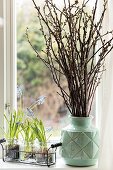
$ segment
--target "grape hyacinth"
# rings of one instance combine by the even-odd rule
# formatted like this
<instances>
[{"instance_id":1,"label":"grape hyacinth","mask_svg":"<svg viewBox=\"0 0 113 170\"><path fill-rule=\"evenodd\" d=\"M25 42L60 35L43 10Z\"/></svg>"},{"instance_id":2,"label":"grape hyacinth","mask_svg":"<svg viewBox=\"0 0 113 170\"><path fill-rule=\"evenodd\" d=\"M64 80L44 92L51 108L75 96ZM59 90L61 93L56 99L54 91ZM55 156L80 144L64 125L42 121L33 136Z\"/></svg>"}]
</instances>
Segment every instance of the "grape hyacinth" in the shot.
<instances>
[{"instance_id":1,"label":"grape hyacinth","mask_svg":"<svg viewBox=\"0 0 113 170\"><path fill-rule=\"evenodd\" d=\"M45 101L46 96L39 96L37 100L32 103L33 104L29 106L26 111L27 116L32 117L34 117L34 114L33 109L38 105L42 105Z\"/></svg>"}]
</instances>

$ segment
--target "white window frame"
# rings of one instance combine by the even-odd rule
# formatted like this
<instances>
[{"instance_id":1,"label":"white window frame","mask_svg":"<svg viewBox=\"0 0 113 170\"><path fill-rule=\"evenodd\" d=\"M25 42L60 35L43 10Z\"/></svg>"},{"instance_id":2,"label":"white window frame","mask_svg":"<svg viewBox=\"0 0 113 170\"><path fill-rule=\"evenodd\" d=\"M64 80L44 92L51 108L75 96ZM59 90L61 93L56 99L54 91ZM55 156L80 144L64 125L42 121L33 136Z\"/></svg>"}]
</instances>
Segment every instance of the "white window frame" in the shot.
<instances>
[{"instance_id":1,"label":"white window frame","mask_svg":"<svg viewBox=\"0 0 113 170\"><path fill-rule=\"evenodd\" d=\"M16 77L17 73L16 60L16 27L15 23L16 19L15 12L15 0L3 0L4 14L3 12L4 20L4 61L4 68L5 76L4 74L5 83L4 88L5 86L4 94L5 98L5 102L4 105L6 109L9 104L11 108L12 109L16 109Z\"/></svg>"},{"instance_id":2,"label":"white window frame","mask_svg":"<svg viewBox=\"0 0 113 170\"><path fill-rule=\"evenodd\" d=\"M17 104L16 95L16 74L17 76L16 69L17 71L16 62L16 58L18 58L14 56L16 56L16 33L15 18L16 20L15 11L15 0L0 0L0 12L1 22L3 18L3 24L2 28L0 25L0 80L1 78L0 85L0 127L4 128L4 114L5 110L7 113L7 107L9 104L11 109L16 109L16 102ZM0 133L0 138L4 137L3 136L3 133ZM1 156L1 149L0 151L0 158Z\"/></svg>"},{"instance_id":3,"label":"white window frame","mask_svg":"<svg viewBox=\"0 0 113 170\"><path fill-rule=\"evenodd\" d=\"M5 52L6 58L6 104L10 104L10 106L12 109L16 109L16 103L17 99L16 98L16 77L17 73L16 58L16 26L15 5L15 0L4 0L4 15L5 21L4 32L5 42L4 46L6 53Z\"/></svg>"}]
</instances>

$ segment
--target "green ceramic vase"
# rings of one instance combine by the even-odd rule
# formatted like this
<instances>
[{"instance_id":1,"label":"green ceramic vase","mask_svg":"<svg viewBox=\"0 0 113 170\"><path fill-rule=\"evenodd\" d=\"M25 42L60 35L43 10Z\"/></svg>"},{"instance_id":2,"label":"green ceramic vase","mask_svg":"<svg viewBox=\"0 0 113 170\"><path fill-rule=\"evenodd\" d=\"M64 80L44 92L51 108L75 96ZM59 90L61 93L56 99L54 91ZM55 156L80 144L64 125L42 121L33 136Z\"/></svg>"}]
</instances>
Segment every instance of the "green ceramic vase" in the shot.
<instances>
[{"instance_id":1,"label":"green ceramic vase","mask_svg":"<svg viewBox=\"0 0 113 170\"><path fill-rule=\"evenodd\" d=\"M96 164L98 159L99 147L99 134L98 129L92 126L92 118L90 117L72 117L71 115L70 120L70 125L63 129L61 133L61 139L62 145L60 151L61 155L64 159L66 164L73 166L91 166Z\"/></svg>"}]
</instances>

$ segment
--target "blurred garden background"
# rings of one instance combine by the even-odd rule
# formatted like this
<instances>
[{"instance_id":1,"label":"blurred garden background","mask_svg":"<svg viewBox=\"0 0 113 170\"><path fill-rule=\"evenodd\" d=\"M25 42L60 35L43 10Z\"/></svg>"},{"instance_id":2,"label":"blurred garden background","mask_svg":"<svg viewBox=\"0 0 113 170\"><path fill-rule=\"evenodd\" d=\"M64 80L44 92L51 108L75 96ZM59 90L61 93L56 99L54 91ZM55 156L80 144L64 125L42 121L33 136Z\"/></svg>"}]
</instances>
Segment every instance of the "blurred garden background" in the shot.
<instances>
[{"instance_id":1,"label":"blurred garden background","mask_svg":"<svg viewBox=\"0 0 113 170\"><path fill-rule=\"evenodd\" d=\"M49 69L45 67L43 63L37 58L33 50L29 44L27 40L26 34L26 29L28 26L29 30L30 40L32 41L32 45L36 48L41 55L44 55L41 50L44 48L45 44L44 45L44 40L41 34L40 29L39 20L38 22L36 11L31 0L16 0L16 9L17 17L16 15L17 27L17 82L18 88L22 89L22 107L25 109L31 105L38 97L43 95L47 97L43 105L38 106L34 111L36 115L44 121L45 125L49 127L50 126L56 130L60 130L60 127L64 127L67 123L68 119L66 119L66 116L67 112L64 103L62 99L58 94L58 89L52 79ZM38 4L39 2L42 6L44 1L38 0ZM19 101L19 95L18 97L18 108L20 104Z\"/></svg>"}]
</instances>

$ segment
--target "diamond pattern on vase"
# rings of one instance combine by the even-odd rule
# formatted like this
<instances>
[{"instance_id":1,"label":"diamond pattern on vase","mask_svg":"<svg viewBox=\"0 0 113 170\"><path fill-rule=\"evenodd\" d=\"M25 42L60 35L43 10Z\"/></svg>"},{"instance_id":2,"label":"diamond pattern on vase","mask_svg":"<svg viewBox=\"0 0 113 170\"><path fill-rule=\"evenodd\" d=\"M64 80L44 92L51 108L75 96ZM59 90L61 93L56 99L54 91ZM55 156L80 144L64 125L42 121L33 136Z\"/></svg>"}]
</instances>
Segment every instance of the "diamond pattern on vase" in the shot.
<instances>
[{"instance_id":1,"label":"diamond pattern on vase","mask_svg":"<svg viewBox=\"0 0 113 170\"><path fill-rule=\"evenodd\" d=\"M75 139L75 142L81 147L83 147L87 145L91 140L87 135L84 135L86 134L82 132L80 133L79 134L78 138Z\"/></svg>"},{"instance_id":2,"label":"diamond pattern on vase","mask_svg":"<svg viewBox=\"0 0 113 170\"><path fill-rule=\"evenodd\" d=\"M91 139L93 139L95 135L96 132L83 132Z\"/></svg>"},{"instance_id":3,"label":"diamond pattern on vase","mask_svg":"<svg viewBox=\"0 0 113 170\"><path fill-rule=\"evenodd\" d=\"M89 157L90 159L94 158L97 153L99 148L97 146L92 140L90 143L83 148L84 152L88 155L89 155Z\"/></svg>"},{"instance_id":4,"label":"diamond pattern on vase","mask_svg":"<svg viewBox=\"0 0 113 170\"><path fill-rule=\"evenodd\" d=\"M85 159L85 160L89 159L89 156L82 150L76 154L73 158L74 160L74 158L79 159Z\"/></svg>"},{"instance_id":5,"label":"diamond pattern on vase","mask_svg":"<svg viewBox=\"0 0 113 170\"><path fill-rule=\"evenodd\" d=\"M97 146L100 145L98 143L99 137L98 132L85 132L85 136L86 134L90 139L94 141Z\"/></svg>"},{"instance_id":6,"label":"diamond pattern on vase","mask_svg":"<svg viewBox=\"0 0 113 170\"><path fill-rule=\"evenodd\" d=\"M63 141L61 154L64 158L65 157L76 159L96 159L98 156L98 152L99 148L97 142L98 142L97 138L98 140L98 132L74 132L64 131L64 133L62 135L62 141Z\"/></svg>"},{"instance_id":7,"label":"diamond pattern on vase","mask_svg":"<svg viewBox=\"0 0 113 170\"><path fill-rule=\"evenodd\" d=\"M71 158L77 153L78 153L81 148L78 146L79 145L74 142L72 141L68 143L67 146L68 147L63 147L65 145L62 145L63 150L62 149L62 154L63 154L65 158L67 152L68 157Z\"/></svg>"},{"instance_id":8,"label":"diamond pattern on vase","mask_svg":"<svg viewBox=\"0 0 113 170\"><path fill-rule=\"evenodd\" d=\"M66 132L63 132L61 138L61 142L64 141L62 142L66 144L65 145L71 142L71 139L69 135L68 136L68 132L64 131Z\"/></svg>"},{"instance_id":9,"label":"diamond pattern on vase","mask_svg":"<svg viewBox=\"0 0 113 170\"><path fill-rule=\"evenodd\" d=\"M68 134L73 140L79 136L80 132L75 132L77 133L73 132L68 132Z\"/></svg>"},{"instance_id":10,"label":"diamond pattern on vase","mask_svg":"<svg viewBox=\"0 0 113 170\"><path fill-rule=\"evenodd\" d=\"M62 139L64 143L67 144L71 142L72 141L73 141L78 137L79 133L79 132L74 133L76 132L71 132L65 131L62 133L62 137L61 141L62 143Z\"/></svg>"},{"instance_id":11,"label":"diamond pattern on vase","mask_svg":"<svg viewBox=\"0 0 113 170\"><path fill-rule=\"evenodd\" d=\"M93 159L97 159L97 158L99 154L99 150L98 150L94 157L93 158Z\"/></svg>"},{"instance_id":12,"label":"diamond pattern on vase","mask_svg":"<svg viewBox=\"0 0 113 170\"><path fill-rule=\"evenodd\" d=\"M95 133L95 135L93 139L93 140L98 147L99 147L99 142L98 144L99 138L99 134L97 133Z\"/></svg>"}]
</instances>

